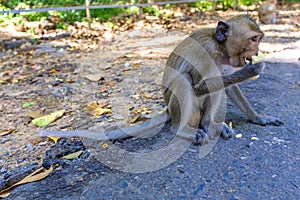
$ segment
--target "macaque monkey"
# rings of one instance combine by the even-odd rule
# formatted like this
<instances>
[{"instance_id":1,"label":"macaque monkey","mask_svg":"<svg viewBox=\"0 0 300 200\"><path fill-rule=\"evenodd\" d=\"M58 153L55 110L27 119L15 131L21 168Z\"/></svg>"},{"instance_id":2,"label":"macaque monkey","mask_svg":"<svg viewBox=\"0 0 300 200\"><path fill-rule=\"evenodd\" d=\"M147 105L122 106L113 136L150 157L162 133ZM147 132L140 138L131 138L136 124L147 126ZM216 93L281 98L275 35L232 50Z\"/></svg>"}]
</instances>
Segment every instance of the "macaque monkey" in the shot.
<instances>
[{"instance_id":1,"label":"macaque monkey","mask_svg":"<svg viewBox=\"0 0 300 200\"><path fill-rule=\"evenodd\" d=\"M278 119L270 116L263 116L256 113L242 93L237 84L248 80L260 74L264 68L264 64L260 62L256 64L252 64L251 57L257 55L259 50L259 44L264 34L259 28L255 21L246 15L242 15L231 18L227 21L219 21L216 28L201 29L193 33L179 44L169 56L164 72L162 82L163 97L167 105L167 111L150 120L150 125L147 121L135 126L128 127L100 133L86 130L60 131L42 131L41 135L90 137L99 140L113 140L122 139L134 136L141 137L149 136L155 132L155 128L165 123L166 121L171 120L172 130L177 131L176 136L191 140L196 145L207 143L209 139L213 138L217 135L221 135L226 139L230 138L234 134L234 130L225 124L224 116L225 112L224 108L226 103L225 98L226 95L247 117L251 122L261 125L274 125L278 126L283 123ZM249 63L245 63L248 59Z\"/></svg>"},{"instance_id":2,"label":"macaque monkey","mask_svg":"<svg viewBox=\"0 0 300 200\"><path fill-rule=\"evenodd\" d=\"M262 3L258 9L258 14L260 22L266 24L276 24L276 6L277 0L269 0L262 2Z\"/></svg>"}]
</instances>

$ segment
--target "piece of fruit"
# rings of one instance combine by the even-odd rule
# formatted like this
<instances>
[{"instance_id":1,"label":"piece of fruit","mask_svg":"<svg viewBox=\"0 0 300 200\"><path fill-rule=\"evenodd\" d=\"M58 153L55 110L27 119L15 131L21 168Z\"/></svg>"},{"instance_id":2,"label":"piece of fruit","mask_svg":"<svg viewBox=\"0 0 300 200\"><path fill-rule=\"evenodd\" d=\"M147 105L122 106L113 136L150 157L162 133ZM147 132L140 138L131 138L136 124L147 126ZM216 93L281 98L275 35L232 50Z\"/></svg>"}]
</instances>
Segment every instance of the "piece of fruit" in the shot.
<instances>
[{"instance_id":1,"label":"piece of fruit","mask_svg":"<svg viewBox=\"0 0 300 200\"><path fill-rule=\"evenodd\" d=\"M259 51L257 56L253 56L251 57L252 59L252 64L255 64L260 62L264 59L266 55L263 53Z\"/></svg>"}]
</instances>

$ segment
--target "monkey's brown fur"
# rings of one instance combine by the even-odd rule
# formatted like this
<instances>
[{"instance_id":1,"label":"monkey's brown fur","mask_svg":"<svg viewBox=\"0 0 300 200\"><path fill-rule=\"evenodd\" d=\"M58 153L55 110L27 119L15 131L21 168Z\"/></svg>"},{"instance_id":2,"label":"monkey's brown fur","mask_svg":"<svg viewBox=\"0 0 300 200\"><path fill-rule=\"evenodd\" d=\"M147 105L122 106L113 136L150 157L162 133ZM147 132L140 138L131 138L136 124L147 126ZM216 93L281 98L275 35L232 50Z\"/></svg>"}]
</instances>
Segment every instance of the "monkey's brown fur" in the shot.
<instances>
[{"instance_id":1,"label":"monkey's brown fur","mask_svg":"<svg viewBox=\"0 0 300 200\"><path fill-rule=\"evenodd\" d=\"M226 139L231 137L234 131L224 123L225 113L225 93L234 104L254 123L262 125L281 125L282 123L279 119L268 116L264 116L258 115L250 105L236 84L247 80L261 73L264 67L263 63L245 65L245 59L249 59L258 53L260 40L262 39L263 33L253 19L245 15L233 17L227 21L220 21L215 29L202 29L193 33L179 44L169 56L163 76L162 85L164 99L168 106L166 112L152 119L150 126L145 126L145 123L135 126L103 133L97 133L90 131L84 130L60 132L44 131L40 135L75 136L90 137L99 140L108 140L123 139L132 136L145 136L150 135L154 128L162 124L171 117L172 130L177 131L177 136L193 140L193 144L202 144L208 142L208 137L213 138L216 134L220 134Z\"/></svg>"}]
</instances>

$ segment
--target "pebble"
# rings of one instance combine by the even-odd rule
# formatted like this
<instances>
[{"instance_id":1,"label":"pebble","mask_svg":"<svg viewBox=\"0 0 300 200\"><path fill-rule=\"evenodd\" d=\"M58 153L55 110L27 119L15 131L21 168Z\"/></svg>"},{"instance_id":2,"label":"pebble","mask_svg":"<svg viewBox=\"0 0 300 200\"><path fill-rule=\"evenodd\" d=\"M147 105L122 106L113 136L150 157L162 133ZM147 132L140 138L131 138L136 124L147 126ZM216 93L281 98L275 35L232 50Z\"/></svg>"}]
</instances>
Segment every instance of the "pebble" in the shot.
<instances>
[{"instance_id":1,"label":"pebble","mask_svg":"<svg viewBox=\"0 0 300 200\"><path fill-rule=\"evenodd\" d=\"M251 137L251 140L254 141L258 141L260 139L256 137Z\"/></svg>"},{"instance_id":2,"label":"pebble","mask_svg":"<svg viewBox=\"0 0 300 200\"><path fill-rule=\"evenodd\" d=\"M0 143L3 144L7 142L8 140L9 142L9 138L5 138L7 137L3 138L1 142Z\"/></svg>"}]
</instances>

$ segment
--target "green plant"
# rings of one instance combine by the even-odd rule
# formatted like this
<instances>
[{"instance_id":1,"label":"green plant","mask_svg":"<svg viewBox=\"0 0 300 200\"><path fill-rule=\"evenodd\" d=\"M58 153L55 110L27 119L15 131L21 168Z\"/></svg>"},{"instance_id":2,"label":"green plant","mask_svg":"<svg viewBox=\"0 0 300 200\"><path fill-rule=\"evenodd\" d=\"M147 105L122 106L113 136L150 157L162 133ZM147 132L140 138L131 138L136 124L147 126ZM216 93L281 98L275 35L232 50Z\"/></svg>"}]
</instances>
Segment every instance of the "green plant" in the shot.
<instances>
[{"instance_id":1,"label":"green plant","mask_svg":"<svg viewBox=\"0 0 300 200\"><path fill-rule=\"evenodd\" d=\"M0 23L9 24L9 23L20 24L25 19L29 21L38 21L43 22L50 16L56 16L59 20L59 24L55 27L60 28L65 28L68 23L74 24L77 21L86 21L86 10L71 10L69 11L59 11L39 12L35 12L15 14L9 13L0 15ZM85 0L6 0L1 2L0 7L2 10L9 9L22 9L48 7L52 6L57 7L81 5L85 5ZM103 22L112 21L113 17L117 16L122 19L129 15L138 15L139 11L139 7L130 7L126 8L97 9L91 9L91 17L98 21ZM142 0L144 1L136 0L91 0L89 5L110 4L131 4L143 2L144 3L153 2L153 0ZM201 1L197 2L188 4L189 7L193 7L200 11L204 12L212 10L213 6L212 1ZM229 8L233 8L235 4L236 0L216 0L216 9L220 9L225 10ZM147 13L151 15L163 17L160 11L161 6L147 6L143 8L143 13ZM239 0L237 5L244 5L248 6L253 4L255 0ZM168 4L163 8L170 9L178 7L178 5ZM284 2L299 2L299 0L287 0Z\"/></svg>"},{"instance_id":2,"label":"green plant","mask_svg":"<svg viewBox=\"0 0 300 200\"><path fill-rule=\"evenodd\" d=\"M212 9L212 2L208 1L199 1L201 2L190 3L189 5L190 7L194 7L203 12L207 11Z\"/></svg>"},{"instance_id":3,"label":"green plant","mask_svg":"<svg viewBox=\"0 0 300 200\"><path fill-rule=\"evenodd\" d=\"M148 14L156 16L160 16L160 11L158 6L155 5L151 6L143 7L143 11L144 13L148 13Z\"/></svg>"}]
</instances>

